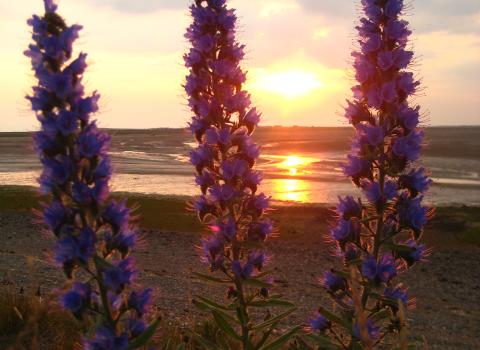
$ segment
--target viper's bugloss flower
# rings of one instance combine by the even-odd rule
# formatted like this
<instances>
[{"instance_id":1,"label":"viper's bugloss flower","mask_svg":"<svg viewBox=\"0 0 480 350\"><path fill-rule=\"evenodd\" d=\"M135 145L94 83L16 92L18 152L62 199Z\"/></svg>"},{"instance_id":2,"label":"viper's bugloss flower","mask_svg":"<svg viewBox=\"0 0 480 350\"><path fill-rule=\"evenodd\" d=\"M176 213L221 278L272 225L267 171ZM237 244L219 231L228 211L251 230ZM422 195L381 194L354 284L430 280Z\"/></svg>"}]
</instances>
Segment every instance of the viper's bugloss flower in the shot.
<instances>
[{"instance_id":1,"label":"viper's bugloss flower","mask_svg":"<svg viewBox=\"0 0 480 350\"><path fill-rule=\"evenodd\" d=\"M335 272L327 271L324 275L319 281L320 285L324 287L329 293L335 293L338 291L342 291L346 290L347 286L347 281L342 277L336 273Z\"/></svg>"},{"instance_id":2,"label":"viper's bugloss flower","mask_svg":"<svg viewBox=\"0 0 480 350\"><path fill-rule=\"evenodd\" d=\"M381 333L380 332L380 328L374 323L376 322L368 318L366 325L366 329L368 336L370 340L376 340L380 337ZM360 325L357 321L353 326L353 334L355 338L359 339L363 338L361 336L361 327Z\"/></svg>"},{"instance_id":3,"label":"viper's bugloss flower","mask_svg":"<svg viewBox=\"0 0 480 350\"><path fill-rule=\"evenodd\" d=\"M149 309L151 302L151 298L153 291L151 288L140 291L132 291L128 299L128 305L137 312L138 316L140 317L147 313Z\"/></svg>"},{"instance_id":4,"label":"viper's bugloss flower","mask_svg":"<svg viewBox=\"0 0 480 350\"><path fill-rule=\"evenodd\" d=\"M51 203L44 205L43 214L44 222L57 238L54 254L55 262L61 266L67 278L73 280L72 287L60 297L60 304L78 318L97 328L88 331L85 349L126 349L132 340L146 329L140 326L149 304L150 293L140 294L137 301L128 303L126 295L136 295L132 283L137 272L130 254L137 239L137 230L130 222L130 212L123 203L109 202L109 180L112 174L111 162L108 152L110 136L98 128L92 116L98 109L99 94L95 92L87 96L82 82L87 66L87 56L84 52L73 58L73 45L82 27L78 25L68 26L57 12L57 6L53 0L44 0L46 15L33 17L27 22L33 29L32 41L25 53L31 60L33 70L38 83L27 97L41 125L40 129L34 136L34 147L43 166L39 180L41 192L52 197Z\"/></svg>"},{"instance_id":5,"label":"viper's bugloss flower","mask_svg":"<svg viewBox=\"0 0 480 350\"><path fill-rule=\"evenodd\" d=\"M405 308L410 308L415 306L415 301L409 298L408 292L405 288L400 285L395 287L388 287L384 290L383 295L389 301L389 305L396 309L398 308L398 302L401 302ZM392 300L395 303L391 303Z\"/></svg>"},{"instance_id":6,"label":"viper's bugloss flower","mask_svg":"<svg viewBox=\"0 0 480 350\"><path fill-rule=\"evenodd\" d=\"M91 298L91 288L90 284L86 284L77 282L73 284L72 289L66 292L61 298L60 303L62 307L72 312L76 317L80 317L85 309L89 307Z\"/></svg>"},{"instance_id":7,"label":"viper's bugloss flower","mask_svg":"<svg viewBox=\"0 0 480 350\"><path fill-rule=\"evenodd\" d=\"M339 202L336 208L336 211L339 216L345 220L348 220L353 217L357 218L361 218L362 214L363 207L361 203L360 203L351 196L347 196L343 198L339 196Z\"/></svg>"},{"instance_id":8,"label":"viper's bugloss flower","mask_svg":"<svg viewBox=\"0 0 480 350\"><path fill-rule=\"evenodd\" d=\"M311 318L309 323L308 330L312 332L322 332L331 327L331 322L326 318L319 312L316 312L314 316Z\"/></svg>"},{"instance_id":9,"label":"viper's bugloss flower","mask_svg":"<svg viewBox=\"0 0 480 350\"><path fill-rule=\"evenodd\" d=\"M363 261L362 268L362 274L368 281L379 284L388 282L397 275L397 269L394 257L390 254L385 254L377 261L376 257L371 256L367 258Z\"/></svg>"},{"instance_id":10,"label":"viper's bugloss flower","mask_svg":"<svg viewBox=\"0 0 480 350\"><path fill-rule=\"evenodd\" d=\"M334 240L339 242L344 243L350 240L353 241L357 240L359 237L361 228L360 223L356 220L351 219L349 220L340 219L336 224L330 231L331 236Z\"/></svg>"},{"instance_id":11,"label":"viper's bugloss flower","mask_svg":"<svg viewBox=\"0 0 480 350\"><path fill-rule=\"evenodd\" d=\"M105 350L109 349L122 350L127 350L129 343L129 338L127 333L116 335L110 328L106 327L98 328L92 340L85 341L84 346L84 350Z\"/></svg>"},{"instance_id":12,"label":"viper's bugloss flower","mask_svg":"<svg viewBox=\"0 0 480 350\"><path fill-rule=\"evenodd\" d=\"M261 173L252 170L259 155L260 148L253 142L251 135L260 120L260 115L256 108L250 107L250 95L240 87L245 80L245 75L240 67L240 61L243 57L244 46L235 41L235 28L236 18L235 11L227 8L225 1L213 1L195 2L190 8L193 21L185 36L193 46L184 58L189 72L184 86L194 115L189 125L192 132L199 143L198 147L190 152L190 161L197 171L196 184L200 186L204 195L197 200L194 207L202 218L209 214L217 218L216 223L211 226L216 235L203 241L203 255L209 263L219 264L218 256L224 254L222 249L228 249L228 242L259 237L261 242L269 235L271 228L263 221L259 220L269 205L269 196L255 193L262 179ZM240 226L230 210L230 206L238 206L247 212L254 213L255 219L247 225ZM215 59L211 59L213 52L219 52ZM219 239L218 232L224 239Z\"/></svg>"},{"instance_id":13,"label":"viper's bugloss flower","mask_svg":"<svg viewBox=\"0 0 480 350\"><path fill-rule=\"evenodd\" d=\"M430 251L418 241L433 211L422 204L424 194L432 182L425 169L416 167L424 141L424 132L419 126L421 119L420 107L414 104L411 98L419 90L420 82L408 69L414 61L414 54L408 46L408 39L411 33L408 22L401 18L405 11L404 0L361 0L361 8L364 14L356 28L358 32L358 47L352 54L356 82L352 89L353 97L346 102L345 117L355 130L347 160L342 166L344 174L362 191L365 199L356 200L351 196L340 198L336 210L336 222L331 225L330 236L335 246L334 255L342 259L344 270L333 273L328 271L320 282L329 293L339 308L346 324L353 324L353 342L362 341L356 322L361 318L357 311L378 302L378 297L383 294L386 299L399 299L408 306L410 302L404 288L392 287L400 273L417 263L424 260ZM370 340L376 340L403 327L393 318L386 317L369 321L368 328ZM360 292L361 306L353 295ZM391 302L378 308L396 307ZM332 335L334 343L339 340ZM339 348L346 345L337 343Z\"/></svg>"},{"instance_id":14,"label":"viper's bugloss flower","mask_svg":"<svg viewBox=\"0 0 480 350\"><path fill-rule=\"evenodd\" d=\"M261 244L272 234L273 225L265 216L270 204L270 197L258 191L263 175L254 168L260 154L260 148L254 141L252 136L262 117L257 109L251 106L251 96L242 88L247 78L240 65L244 55L244 46L236 41L236 11L228 8L225 0L195 0L189 9L194 22L189 26L185 36L192 46L184 56L185 64L189 72L183 85L193 114L189 128L198 144L190 153L190 162L196 170L195 182L200 188L202 195L195 200L192 206L211 233L201 241L200 250L201 260L209 265L210 270L223 273L232 283L227 294L231 298L245 299L247 290L255 288L252 279L262 278L265 285L266 274L259 273L269 261ZM257 297L268 296L268 289L253 293ZM244 326L242 332L255 332ZM243 300L240 307L245 308Z\"/></svg>"}]
</instances>

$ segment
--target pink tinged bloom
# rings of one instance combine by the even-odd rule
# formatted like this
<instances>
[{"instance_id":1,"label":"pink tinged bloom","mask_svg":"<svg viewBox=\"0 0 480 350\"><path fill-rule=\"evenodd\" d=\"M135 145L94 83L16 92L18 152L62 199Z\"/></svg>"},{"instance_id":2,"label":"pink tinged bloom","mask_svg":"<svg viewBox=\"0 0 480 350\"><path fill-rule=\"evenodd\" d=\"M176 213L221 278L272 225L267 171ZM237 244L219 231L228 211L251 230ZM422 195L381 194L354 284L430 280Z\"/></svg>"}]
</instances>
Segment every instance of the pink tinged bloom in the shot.
<instances>
[{"instance_id":1,"label":"pink tinged bloom","mask_svg":"<svg viewBox=\"0 0 480 350\"><path fill-rule=\"evenodd\" d=\"M380 68L384 71L387 71L394 66L394 56L392 52L390 51L383 51L378 54L377 59L377 63Z\"/></svg>"}]
</instances>

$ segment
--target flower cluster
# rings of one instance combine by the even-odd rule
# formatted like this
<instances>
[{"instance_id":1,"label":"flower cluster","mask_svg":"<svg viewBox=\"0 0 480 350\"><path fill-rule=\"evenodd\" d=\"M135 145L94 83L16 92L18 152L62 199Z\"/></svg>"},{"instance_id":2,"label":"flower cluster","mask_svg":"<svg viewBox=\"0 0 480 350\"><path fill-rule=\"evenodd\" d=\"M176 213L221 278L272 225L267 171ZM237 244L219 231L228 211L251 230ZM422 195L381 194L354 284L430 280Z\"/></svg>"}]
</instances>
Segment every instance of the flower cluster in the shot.
<instances>
[{"instance_id":1,"label":"flower cluster","mask_svg":"<svg viewBox=\"0 0 480 350\"><path fill-rule=\"evenodd\" d=\"M243 346L249 347L248 307L268 297L268 284L262 271L269 260L263 249L263 243L272 233L272 224L264 215L269 206L269 197L262 193L258 193L258 187L262 179L261 173L253 169L261 150L252 139L252 135L261 118L256 108L251 108L250 95L241 88L247 77L238 64L244 56L244 46L235 41L236 16L234 10L228 9L224 0L198 0L190 7L193 23L187 30L186 36L192 46L184 58L189 72L184 86L190 107L194 114L189 127L199 146L190 153L190 160L196 170L196 184L201 188L202 194L194 203L194 207L202 221L208 225L211 232L202 242L202 260L208 264L212 272L216 271L224 274L231 283L228 296L234 299L241 316ZM265 286L254 293L248 285Z\"/></svg>"},{"instance_id":2,"label":"flower cluster","mask_svg":"<svg viewBox=\"0 0 480 350\"><path fill-rule=\"evenodd\" d=\"M68 26L57 13L57 5L51 0L45 0L45 13L42 17L34 15L27 23L33 28L32 42L25 54L30 58L35 76L39 80L28 99L42 127L34 136L34 144L44 169L39 179L41 192L52 195L52 201L44 206L43 213L44 222L57 238L53 260L63 269L72 286L61 297L62 306L88 325L94 326L85 340L84 349L126 349L131 345L148 341L147 333L156 327L156 321L148 327L146 317L150 304L151 290L135 290L132 286L137 273L133 259L130 254L137 240L136 228L130 224L130 212L123 202L109 201L109 182L112 172L111 162L108 154L109 136L99 129L89 117L98 110L99 95L95 92L91 95L85 95L82 78L87 66L85 53L72 58L72 46L82 27L78 25Z\"/></svg>"},{"instance_id":3,"label":"flower cluster","mask_svg":"<svg viewBox=\"0 0 480 350\"><path fill-rule=\"evenodd\" d=\"M353 87L353 99L347 102L345 116L356 131L347 163L343 167L344 173L363 191L367 203L349 196L341 198L336 210L337 219L330 232L331 240L335 243L337 255L344 261L344 271L328 271L320 282L342 311L345 322L339 324L351 336L348 341L336 335L328 320L334 323L339 320L325 310L313 318L310 329L332 335L333 342L344 346L363 343L373 344L389 333L399 332L404 325L398 312L400 302L406 307L413 303L403 286L395 282L395 278L403 271L425 258L428 251L419 241L422 231L433 211L422 206L423 195L431 182L424 168L415 168L415 161L419 158L424 134L419 128L420 108L410 104L409 97L415 94L419 87L419 83L411 72L406 70L411 64L414 56L407 46L411 32L406 21L400 18L404 9L403 0L362 0L361 4L365 15L357 28L359 35L359 50L352 53L358 85ZM367 315L362 324L360 313ZM357 292L355 285L361 286Z\"/></svg>"}]
</instances>

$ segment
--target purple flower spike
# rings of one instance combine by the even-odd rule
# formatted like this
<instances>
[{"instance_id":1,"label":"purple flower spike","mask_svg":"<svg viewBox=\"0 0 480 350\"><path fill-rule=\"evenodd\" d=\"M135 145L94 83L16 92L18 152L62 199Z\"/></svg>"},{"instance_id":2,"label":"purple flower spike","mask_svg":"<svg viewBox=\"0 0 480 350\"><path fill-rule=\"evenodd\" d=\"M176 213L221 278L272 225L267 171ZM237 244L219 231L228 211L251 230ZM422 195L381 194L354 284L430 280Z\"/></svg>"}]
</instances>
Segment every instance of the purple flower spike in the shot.
<instances>
[{"instance_id":1,"label":"purple flower spike","mask_svg":"<svg viewBox=\"0 0 480 350\"><path fill-rule=\"evenodd\" d=\"M408 69L414 60L414 52L407 50L408 40L411 33L408 22L401 18L406 11L404 0L360 0L364 15L356 29L358 33L358 48L352 53L356 84L352 87L353 97L346 102L345 117L355 130L351 150L343 167L343 171L362 192L364 199L355 200L353 196L341 197L335 211L335 221L331 225L328 239L333 245L332 250L335 256L342 260L342 271L327 272L319 282L333 299L335 313L342 319L332 321L335 326L353 325L351 338L339 339L329 330L323 334L333 344L331 348L343 348L350 347L369 348L384 347L383 339L389 336L401 334L404 324L386 315L396 314L399 309L398 300L411 307L412 299L407 296L406 289L395 282L400 274L419 262L425 261L429 251L420 241L424 228L434 211L422 205L423 198L432 181L425 169L416 167L424 141L424 132L419 126L421 119L420 107L411 102L411 97L418 91L420 83ZM367 334L361 334L359 322L364 322L367 316ZM374 318L366 312L370 305L375 305ZM361 309L354 294L361 295ZM357 312L363 308L363 316Z\"/></svg>"},{"instance_id":2,"label":"purple flower spike","mask_svg":"<svg viewBox=\"0 0 480 350\"><path fill-rule=\"evenodd\" d=\"M82 82L87 66L87 56L84 52L73 58L73 45L82 27L78 25L68 26L57 13L57 6L54 0L44 0L46 14L42 17L34 16L27 22L33 29L32 41L25 53L31 60L32 68L38 83L27 98L40 123L40 130L34 136L34 147L44 167L39 180L41 192L50 196L52 200L43 209L43 220L56 237L54 256L56 263L61 266L67 278L74 283L60 298L60 305L81 320L87 320L93 329L86 330L84 349L126 349L136 337L140 336L147 328L141 327L151 296L150 292L136 293L132 285L136 270L130 255L137 240L136 228L131 225L130 211L126 207L124 202L116 203L108 200L109 180L112 174L111 160L108 154L110 136L98 128L91 118L98 110L99 93L95 92L87 96ZM127 295L132 296L127 304Z\"/></svg>"},{"instance_id":3,"label":"purple flower spike","mask_svg":"<svg viewBox=\"0 0 480 350\"><path fill-rule=\"evenodd\" d=\"M237 313L232 313L232 317L237 318L242 330L243 348L252 347L248 343L258 331L250 329L248 312L255 307L248 307L243 301L249 299L253 305L263 303L269 296L270 281L267 273L263 271L269 260L263 246L266 239L272 236L273 224L265 217L270 205L270 197L259 191L263 176L254 168L260 156L261 148L254 142L253 134L261 119L261 113L251 105L251 95L242 87L246 80L246 74L240 66L245 53L245 47L236 41L236 28L237 17L234 9L229 9L225 0L195 0L190 7L192 22L185 35L192 46L183 58L188 71L184 87L193 116L188 126L198 144L190 153L190 160L196 171L195 181L202 193L193 203L193 208L211 233L201 241L200 250L201 261L207 264L210 270L222 274L226 282L232 284L228 287L227 296L236 300L240 306Z\"/></svg>"}]
</instances>

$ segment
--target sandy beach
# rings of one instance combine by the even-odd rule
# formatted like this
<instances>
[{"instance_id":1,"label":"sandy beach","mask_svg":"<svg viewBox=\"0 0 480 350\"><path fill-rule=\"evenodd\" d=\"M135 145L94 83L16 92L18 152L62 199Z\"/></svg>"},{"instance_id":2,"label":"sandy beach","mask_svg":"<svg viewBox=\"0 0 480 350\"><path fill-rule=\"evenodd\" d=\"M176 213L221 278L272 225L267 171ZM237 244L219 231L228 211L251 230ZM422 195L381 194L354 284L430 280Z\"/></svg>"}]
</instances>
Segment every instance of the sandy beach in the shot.
<instances>
[{"instance_id":1,"label":"sandy beach","mask_svg":"<svg viewBox=\"0 0 480 350\"><path fill-rule=\"evenodd\" d=\"M478 341L473 335L480 333L480 311L478 307L480 272L478 257L480 253L479 231L480 227L480 209L472 207L454 208L443 207L438 209L438 217L431 222L425 234L425 242L434 249L429 262L417 267L403 277L417 301L417 308L408 314L411 339L420 344L424 335L431 349L478 349ZM195 248L201 236L201 228L193 215L184 210L186 199L167 197L130 195L130 202L142 204L140 210L143 240L135 255L141 270L138 282L155 287L155 304L167 320L181 324L187 324L201 316L191 304L192 297L196 295L214 295L221 298L224 291L200 283L192 276L192 272L206 272L206 267L200 264ZM326 206L309 205L305 206L291 205L274 208L271 214L280 229L280 237L268 243L276 285L276 291L285 295L287 299L298 302L299 308L287 322L293 324L302 323L320 303L329 303L316 281L323 271L335 264L335 259L329 256L329 247L323 239L327 231L330 212ZM3 243L0 249L0 286L28 290L40 288L41 294L45 295L62 286L63 278L59 269L49 262L48 255L55 241L34 221L30 208L37 205L38 199L32 190L18 187L2 187L0 207L0 239ZM33 271L26 263L33 260Z\"/></svg>"}]
</instances>

